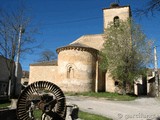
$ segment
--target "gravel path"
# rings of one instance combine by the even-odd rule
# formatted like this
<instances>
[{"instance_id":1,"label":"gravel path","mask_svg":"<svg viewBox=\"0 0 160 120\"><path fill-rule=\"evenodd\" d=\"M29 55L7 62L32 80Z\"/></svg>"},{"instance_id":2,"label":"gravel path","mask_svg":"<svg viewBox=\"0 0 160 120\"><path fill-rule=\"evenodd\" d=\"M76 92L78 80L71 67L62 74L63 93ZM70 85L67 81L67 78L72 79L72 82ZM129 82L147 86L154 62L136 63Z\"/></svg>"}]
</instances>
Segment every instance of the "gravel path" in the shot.
<instances>
[{"instance_id":1,"label":"gravel path","mask_svg":"<svg viewBox=\"0 0 160 120\"><path fill-rule=\"evenodd\" d=\"M133 101L112 101L103 99L99 99L87 97L68 96L67 97L67 102L71 104L77 104L81 111L82 110L88 112L97 114L111 118L114 120L160 120L160 102L158 99L152 98L139 98Z\"/></svg>"}]
</instances>

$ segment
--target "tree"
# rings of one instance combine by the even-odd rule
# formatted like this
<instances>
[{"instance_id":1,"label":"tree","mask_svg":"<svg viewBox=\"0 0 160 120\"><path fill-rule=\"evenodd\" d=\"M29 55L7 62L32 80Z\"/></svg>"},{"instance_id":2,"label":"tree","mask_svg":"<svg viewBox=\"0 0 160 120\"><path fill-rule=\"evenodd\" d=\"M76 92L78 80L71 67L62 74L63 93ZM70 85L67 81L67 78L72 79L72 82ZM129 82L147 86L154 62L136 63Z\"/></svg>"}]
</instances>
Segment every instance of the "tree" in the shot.
<instances>
[{"instance_id":1,"label":"tree","mask_svg":"<svg viewBox=\"0 0 160 120\"><path fill-rule=\"evenodd\" d=\"M124 92L125 95L126 91L126 85L130 85L131 86L133 85L133 81L137 79L139 76L144 74L146 66L151 62L151 41L146 39L146 37L140 28L140 26L135 24L130 20L126 20L128 21L118 21L118 23L111 22L106 30L105 30L104 34L105 44L104 42L104 47L101 51L100 57L101 55L100 67L109 71L111 75L115 80L119 80L121 84L120 84Z\"/></svg>"},{"instance_id":2,"label":"tree","mask_svg":"<svg viewBox=\"0 0 160 120\"><path fill-rule=\"evenodd\" d=\"M1 10L0 13L0 54L5 57L12 60L15 60L15 56L17 55L18 49L18 42L20 29L22 26L22 33L20 46L21 46L20 52L21 54L29 52L33 52L33 49L39 46L32 43L36 43L36 41L33 36L37 33L37 29L36 27L32 27L30 26L31 22L31 17L27 15L26 16L25 9L23 8L18 8L17 10L10 12L6 12L5 10Z\"/></svg>"},{"instance_id":3,"label":"tree","mask_svg":"<svg viewBox=\"0 0 160 120\"><path fill-rule=\"evenodd\" d=\"M51 61L55 59L56 58L55 53L50 50L45 50L41 52L40 55L40 59L38 61L40 62Z\"/></svg>"},{"instance_id":4,"label":"tree","mask_svg":"<svg viewBox=\"0 0 160 120\"><path fill-rule=\"evenodd\" d=\"M13 11L7 11L7 12L3 9L0 10L0 55L6 58L6 64L9 72L8 84L9 88L12 85L14 86L12 87L15 93L12 94L16 95L17 94L16 90L20 89L20 81L15 77L17 77L15 74L15 64L14 62L18 52L19 54L20 52L20 57L26 53L31 52L33 52L33 49L38 47L39 45L33 43L36 43L36 41L33 36L37 33L37 28L31 26L31 18L26 12L26 10L24 6L18 8ZM21 42L19 42L19 39L21 39ZM9 60L10 62L7 61ZM20 48L19 46L20 44ZM17 66L16 68L18 68ZM18 64L17 65L18 67ZM12 84L11 83L12 81Z\"/></svg>"}]
</instances>

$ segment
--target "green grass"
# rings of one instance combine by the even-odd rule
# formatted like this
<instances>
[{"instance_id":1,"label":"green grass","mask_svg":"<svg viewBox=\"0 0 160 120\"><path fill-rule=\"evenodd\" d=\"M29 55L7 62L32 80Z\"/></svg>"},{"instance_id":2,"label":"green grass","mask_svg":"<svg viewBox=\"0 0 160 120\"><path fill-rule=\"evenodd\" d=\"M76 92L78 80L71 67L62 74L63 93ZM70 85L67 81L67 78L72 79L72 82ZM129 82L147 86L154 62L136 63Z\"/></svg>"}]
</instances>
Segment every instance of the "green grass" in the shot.
<instances>
[{"instance_id":1,"label":"green grass","mask_svg":"<svg viewBox=\"0 0 160 120\"><path fill-rule=\"evenodd\" d=\"M113 120L99 115L98 115L87 113L88 112L79 111L79 118L81 118L83 120Z\"/></svg>"},{"instance_id":2,"label":"green grass","mask_svg":"<svg viewBox=\"0 0 160 120\"><path fill-rule=\"evenodd\" d=\"M83 93L65 93L66 95L73 96L85 96L99 98L104 98L110 100L127 101L135 100L137 97L132 95L123 95L116 93L102 92L97 93L93 92L85 92Z\"/></svg>"},{"instance_id":3,"label":"green grass","mask_svg":"<svg viewBox=\"0 0 160 120\"><path fill-rule=\"evenodd\" d=\"M111 119L98 115L87 113L88 112L79 111L78 116L79 114L79 118L81 118L83 120L111 120ZM33 114L36 119L40 120L41 118L42 111L40 110L34 110ZM8 102L0 102L0 108L5 108L10 105L10 102L6 101Z\"/></svg>"},{"instance_id":4,"label":"green grass","mask_svg":"<svg viewBox=\"0 0 160 120\"><path fill-rule=\"evenodd\" d=\"M99 115L98 115L87 113L88 112L79 111L78 115L80 115L78 117L83 120L113 120ZM40 120L41 118L42 111L40 110L36 110L35 112L34 110L34 114L33 112L35 119L36 119Z\"/></svg>"},{"instance_id":5,"label":"green grass","mask_svg":"<svg viewBox=\"0 0 160 120\"><path fill-rule=\"evenodd\" d=\"M34 117L39 120L41 119L42 111L43 110L36 109L38 110L34 110L33 113Z\"/></svg>"},{"instance_id":6,"label":"green grass","mask_svg":"<svg viewBox=\"0 0 160 120\"><path fill-rule=\"evenodd\" d=\"M1 101L0 104L0 108L6 108L11 104L10 101Z\"/></svg>"}]
</instances>

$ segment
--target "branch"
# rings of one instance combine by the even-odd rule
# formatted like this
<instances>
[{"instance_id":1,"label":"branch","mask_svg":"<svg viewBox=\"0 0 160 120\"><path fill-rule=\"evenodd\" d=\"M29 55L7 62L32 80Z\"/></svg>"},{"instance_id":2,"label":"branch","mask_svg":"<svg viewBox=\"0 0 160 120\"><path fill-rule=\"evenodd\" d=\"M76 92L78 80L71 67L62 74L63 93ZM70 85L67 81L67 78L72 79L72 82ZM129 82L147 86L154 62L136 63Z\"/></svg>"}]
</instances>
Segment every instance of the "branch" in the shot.
<instances>
[{"instance_id":1,"label":"branch","mask_svg":"<svg viewBox=\"0 0 160 120\"><path fill-rule=\"evenodd\" d=\"M137 9L133 11L137 14L136 15L140 16L144 15L148 16L150 12L153 17L154 11L158 10L159 12L160 8L160 0L151 0L145 5L147 6L143 8L145 9Z\"/></svg>"}]
</instances>

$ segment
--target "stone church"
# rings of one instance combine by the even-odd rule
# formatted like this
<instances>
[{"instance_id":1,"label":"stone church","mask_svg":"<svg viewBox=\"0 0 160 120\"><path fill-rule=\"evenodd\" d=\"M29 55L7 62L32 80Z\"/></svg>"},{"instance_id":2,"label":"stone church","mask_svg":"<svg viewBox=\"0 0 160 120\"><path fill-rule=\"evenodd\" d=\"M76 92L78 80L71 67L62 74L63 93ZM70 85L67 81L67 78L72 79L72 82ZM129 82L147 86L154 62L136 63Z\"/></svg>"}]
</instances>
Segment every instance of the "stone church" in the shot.
<instances>
[{"instance_id":1,"label":"stone church","mask_svg":"<svg viewBox=\"0 0 160 120\"><path fill-rule=\"evenodd\" d=\"M58 48L56 51L58 54L58 58L56 62L46 62L40 63L30 64L30 69L29 84L34 82L37 81L49 81L54 83L60 87L63 91L68 92L85 92L92 91L99 92L97 91L115 92L116 86L117 83L110 77L109 73L102 72L99 67L98 54L98 53L103 47L104 40L103 36L103 32L102 34L84 35L79 38L68 45L63 47ZM117 19L126 20L131 17L131 13L130 6L122 6L116 5L114 4L108 8L104 8L103 10L104 28L105 29L109 23L109 22L117 20Z\"/></svg>"}]
</instances>

